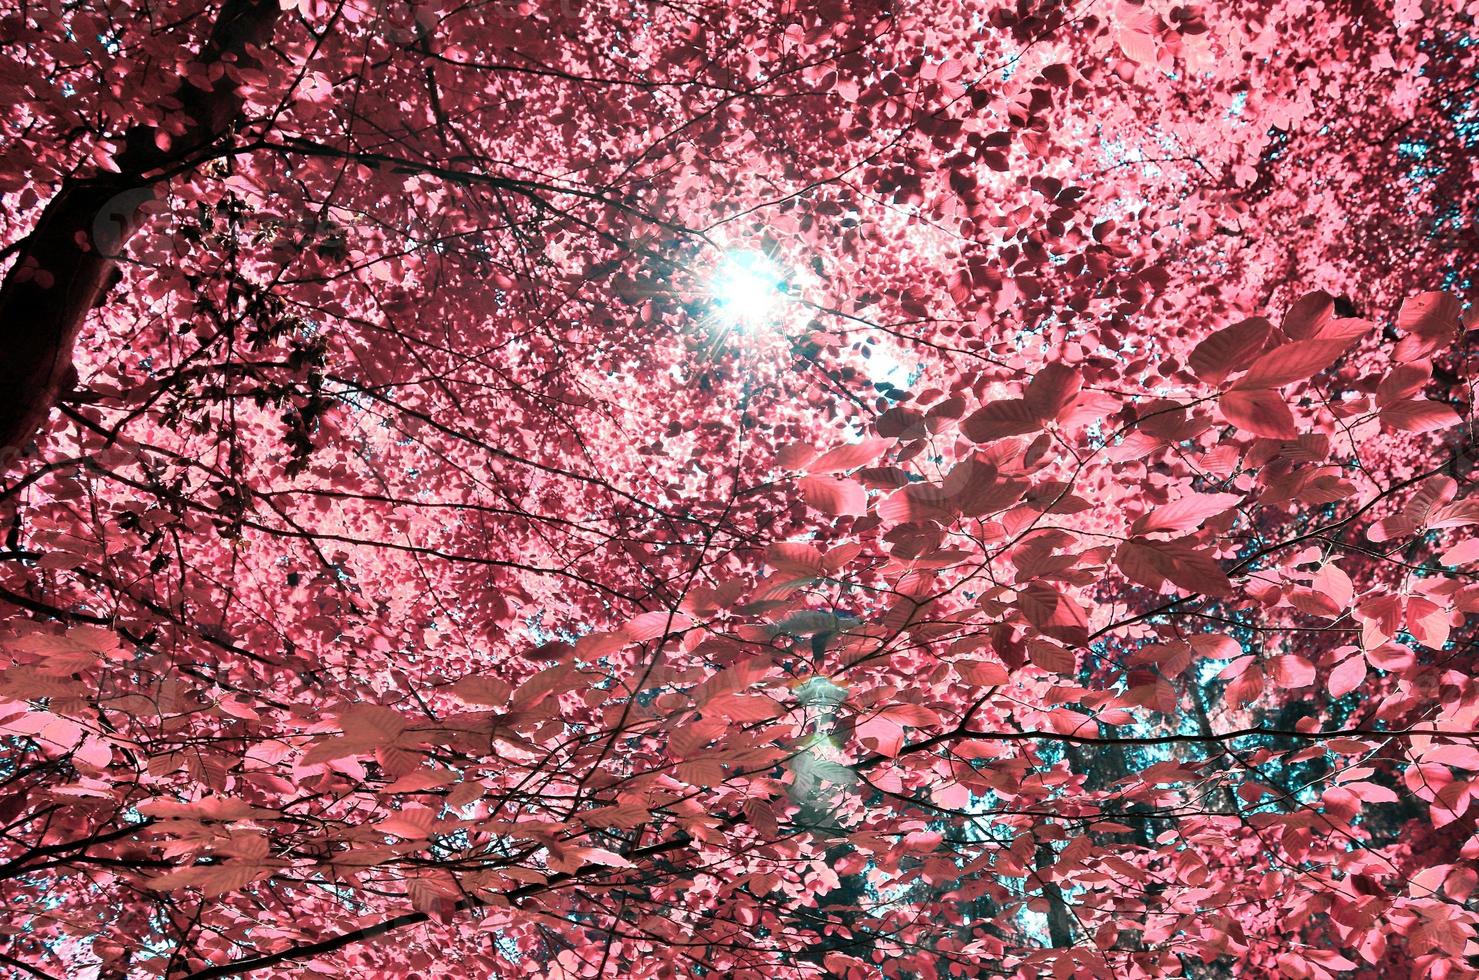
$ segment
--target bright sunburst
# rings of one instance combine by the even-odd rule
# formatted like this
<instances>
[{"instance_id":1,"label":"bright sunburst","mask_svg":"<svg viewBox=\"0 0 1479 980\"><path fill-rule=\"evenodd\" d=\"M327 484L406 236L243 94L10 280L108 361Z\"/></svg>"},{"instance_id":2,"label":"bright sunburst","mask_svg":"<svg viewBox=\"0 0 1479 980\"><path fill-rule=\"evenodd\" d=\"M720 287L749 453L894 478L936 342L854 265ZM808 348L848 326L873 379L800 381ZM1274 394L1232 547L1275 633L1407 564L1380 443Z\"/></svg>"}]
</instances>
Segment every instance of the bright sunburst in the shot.
<instances>
[{"instance_id":1,"label":"bright sunburst","mask_svg":"<svg viewBox=\"0 0 1479 980\"><path fill-rule=\"evenodd\" d=\"M750 251L729 252L716 269L710 288L716 317L727 326L749 329L764 325L776 316L779 306L786 296L786 282L782 272L772 260L762 253Z\"/></svg>"}]
</instances>

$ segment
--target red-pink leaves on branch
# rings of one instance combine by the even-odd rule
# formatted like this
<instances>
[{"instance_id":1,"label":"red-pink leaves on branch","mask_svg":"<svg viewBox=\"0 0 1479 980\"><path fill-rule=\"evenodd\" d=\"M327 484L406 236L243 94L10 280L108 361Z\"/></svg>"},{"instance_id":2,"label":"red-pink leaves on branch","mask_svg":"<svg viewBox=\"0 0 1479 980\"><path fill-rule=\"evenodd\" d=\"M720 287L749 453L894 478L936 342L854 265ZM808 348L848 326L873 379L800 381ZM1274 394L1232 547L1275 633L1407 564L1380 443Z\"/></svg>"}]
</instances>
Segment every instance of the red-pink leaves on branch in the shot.
<instances>
[{"instance_id":1,"label":"red-pink leaves on branch","mask_svg":"<svg viewBox=\"0 0 1479 980\"><path fill-rule=\"evenodd\" d=\"M1179 533L1194 530L1209 518L1225 512L1239 504L1243 499L1239 494L1223 493L1207 494L1192 492L1180 497L1168 504L1158 505L1136 520L1131 527L1131 534L1142 535L1160 531Z\"/></svg>"},{"instance_id":2,"label":"red-pink leaves on branch","mask_svg":"<svg viewBox=\"0 0 1479 980\"><path fill-rule=\"evenodd\" d=\"M1265 350L1273 333L1272 323L1262 317L1252 317L1216 331L1199 342L1188 357L1188 365L1200 380L1211 385L1219 384L1235 371L1243 369Z\"/></svg>"},{"instance_id":3,"label":"red-pink leaves on branch","mask_svg":"<svg viewBox=\"0 0 1479 980\"><path fill-rule=\"evenodd\" d=\"M1024 400L1030 411L1040 419L1051 420L1056 418L1075 401L1082 387L1083 379L1079 370L1059 362L1052 362L1043 367L1025 388Z\"/></svg>"},{"instance_id":4,"label":"red-pink leaves on branch","mask_svg":"<svg viewBox=\"0 0 1479 980\"><path fill-rule=\"evenodd\" d=\"M1231 592L1231 583L1215 558L1189 538L1161 541L1144 538L1136 538L1120 544L1115 553L1115 563L1129 579L1157 590L1168 580L1177 587L1188 592L1209 595L1225 595Z\"/></svg>"},{"instance_id":5,"label":"red-pink leaves on branch","mask_svg":"<svg viewBox=\"0 0 1479 980\"><path fill-rule=\"evenodd\" d=\"M874 438L841 445L830 450L804 466L807 472L813 474L832 474L856 469L874 463L886 450L890 444L888 440Z\"/></svg>"},{"instance_id":6,"label":"red-pink leaves on branch","mask_svg":"<svg viewBox=\"0 0 1479 980\"><path fill-rule=\"evenodd\" d=\"M963 434L975 443L988 443L1011 436L1035 432L1042 427L1045 418L1023 398L1013 398L990 402L964 419L960 427Z\"/></svg>"},{"instance_id":7,"label":"red-pink leaves on branch","mask_svg":"<svg viewBox=\"0 0 1479 980\"><path fill-rule=\"evenodd\" d=\"M1218 403L1224 417L1236 427L1252 435L1275 439L1292 440L1298 436L1294 418L1282 395L1276 389L1266 388L1248 390L1234 389L1223 393Z\"/></svg>"},{"instance_id":8,"label":"red-pink leaves on branch","mask_svg":"<svg viewBox=\"0 0 1479 980\"><path fill-rule=\"evenodd\" d=\"M1058 363L1052 363L1045 366L1026 387L1022 398L1005 399L988 403L965 418L960 427L962 433L975 443L988 443L1011 436L1036 432L1047 423L1061 416L1076 400L1082 386L1082 375L1077 369Z\"/></svg>"},{"instance_id":9,"label":"red-pink leaves on branch","mask_svg":"<svg viewBox=\"0 0 1479 980\"><path fill-rule=\"evenodd\" d=\"M1473 167L1474 0L1392 4L1001 3L967 0L675 3L54 0L7 5L0 72L0 393L0 562L0 963L17 977L263 977L861 978L1472 977L1479 934L1479 452L1474 436Z\"/></svg>"},{"instance_id":10,"label":"red-pink leaves on branch","mask_svg":"<svg viewBox=\"0 0 1479 980\"><path fill-rule=\"evenodd\" d=\"M1396 319L1397 328L1407 334L1398 342L1396 356L1400 362L1411 362L1427 356L1451 339L1460 328L1459 322L1462 306L1456 297L1446 292L1428 291L1409 297L1404 301Z\"/></svg>"},{"instance_id":11,"label":"red-pink leaves on branch","mask_svg":"<svg viewBox=\"0 0 1479 980\"><path fill-rule=\"evenodd\" d=\"M1248 366L1247 371L1233 385L1234 390L1277 388L1309 378L1331 366L1351 344L1353 338L1301 340L1294 341L1277 346L1259 356Z\"/></svg>"}]
</instances>

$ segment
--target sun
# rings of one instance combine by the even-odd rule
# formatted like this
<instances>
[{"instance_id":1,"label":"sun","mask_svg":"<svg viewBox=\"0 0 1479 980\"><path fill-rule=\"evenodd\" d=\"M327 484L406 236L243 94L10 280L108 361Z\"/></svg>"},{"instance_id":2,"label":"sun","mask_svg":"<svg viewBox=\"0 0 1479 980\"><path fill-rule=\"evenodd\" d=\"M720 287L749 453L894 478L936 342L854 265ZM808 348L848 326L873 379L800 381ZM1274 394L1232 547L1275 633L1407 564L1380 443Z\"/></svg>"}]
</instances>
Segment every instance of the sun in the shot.
<instances>
[{"instance_id":1,"label":"sun","mask_svg":"<svg viewBox=\"0 0 1479 980\"><path fill-rule=\"evenodd\" d=\"M744 329L753 329L764 325L776 318L780 306L787 294L786 279L779 267L765 254L752 251L733 251L727 253L716 269L710 286L714 315L728 326Z\"/></svg>"}]
</instances>

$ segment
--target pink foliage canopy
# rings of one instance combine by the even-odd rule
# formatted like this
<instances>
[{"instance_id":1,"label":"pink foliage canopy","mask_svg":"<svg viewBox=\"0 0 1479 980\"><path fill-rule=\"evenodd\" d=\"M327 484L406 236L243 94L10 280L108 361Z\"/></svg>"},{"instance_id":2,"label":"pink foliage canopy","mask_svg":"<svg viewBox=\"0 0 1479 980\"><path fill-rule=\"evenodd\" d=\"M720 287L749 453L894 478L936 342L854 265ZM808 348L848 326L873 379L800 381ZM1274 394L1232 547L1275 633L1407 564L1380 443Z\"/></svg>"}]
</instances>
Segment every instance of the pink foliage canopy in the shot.
<instances>
[{"instance_id":1,"label":"pink foliage canopy","mask_svg":"<svg viewBox=\"0 0 1479 980\"><path fill-rule=\"evenodd\" d=\"M1473 419L1479 48L1476 0L1226 4L829 0L735 4L597 0L91 0L0 0L0 810L0 967L19 977L1339 977L1478 977L1479 499Z\"/></svg>"}]
</instances>

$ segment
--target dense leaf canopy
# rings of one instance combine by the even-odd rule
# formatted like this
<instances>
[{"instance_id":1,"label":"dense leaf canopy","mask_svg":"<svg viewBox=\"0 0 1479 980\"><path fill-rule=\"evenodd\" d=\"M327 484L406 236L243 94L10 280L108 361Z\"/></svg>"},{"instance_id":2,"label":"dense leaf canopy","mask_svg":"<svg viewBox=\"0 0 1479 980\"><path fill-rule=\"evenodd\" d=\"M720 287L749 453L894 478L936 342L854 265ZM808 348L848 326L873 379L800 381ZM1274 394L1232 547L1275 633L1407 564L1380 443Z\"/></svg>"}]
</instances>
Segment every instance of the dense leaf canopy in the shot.
<instances>
[{"instance_id":1,"label":"dense leaf canopy","mask_svg":"<svg viewBox=\"0 0 1479 980\"><path fill-rule=\"evenodd\" d=\"M17 977L1201 977L1478 977L1479 553L1473 414L1479 50L1475 0L1276 2L841 0L479 0L0 0L0 842L0 968Z\"/></svg>"}]
</instances>

